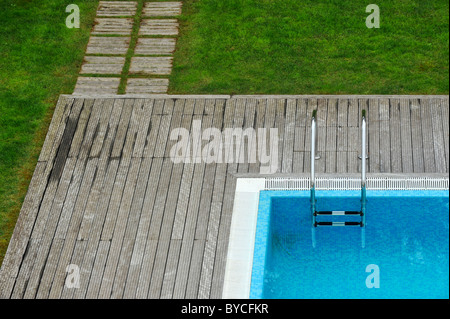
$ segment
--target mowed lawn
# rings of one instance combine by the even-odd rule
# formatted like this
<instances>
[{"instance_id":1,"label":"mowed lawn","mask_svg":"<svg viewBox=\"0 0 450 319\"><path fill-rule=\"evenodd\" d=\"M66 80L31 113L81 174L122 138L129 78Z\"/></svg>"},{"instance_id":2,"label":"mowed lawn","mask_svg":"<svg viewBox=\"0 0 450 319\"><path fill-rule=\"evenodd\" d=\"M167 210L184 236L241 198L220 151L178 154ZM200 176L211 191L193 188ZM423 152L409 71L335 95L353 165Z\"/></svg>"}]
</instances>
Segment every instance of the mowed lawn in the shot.
<instances>
[{"instance_id":1,"label":"mowed lawn","mask_svg":"<svg viewBox=\"0 0 450 319\"><path fill-rule=\"evenodd\" d=\"M72 93L83 58L98 1L86 0L79 0L75 2L80 8L81 20L81 29L68 29L65 24L66 17L70 14L65 12L66 6L72 3L64 0L31 1L27 0L0 0L0 7L0 265L2 261L38 158L57 99L61 93Z\"/></svg>"},{"instance_id":2,"label":"mowed lawn","mask_svg":"<svg viewBox=\"0 0 450 319\"><path fill-rule=\"evenodd\" d=\"M184 2L181 30L174 59L174 68L170 83L170 93L274 94L449 94L449 0L382 0L378 1L306 0L190 0ZM380 9L380 29L368 29L365 22L370 13L366 13L366 5L376 3Z\"/></svg>"}]
</instances>

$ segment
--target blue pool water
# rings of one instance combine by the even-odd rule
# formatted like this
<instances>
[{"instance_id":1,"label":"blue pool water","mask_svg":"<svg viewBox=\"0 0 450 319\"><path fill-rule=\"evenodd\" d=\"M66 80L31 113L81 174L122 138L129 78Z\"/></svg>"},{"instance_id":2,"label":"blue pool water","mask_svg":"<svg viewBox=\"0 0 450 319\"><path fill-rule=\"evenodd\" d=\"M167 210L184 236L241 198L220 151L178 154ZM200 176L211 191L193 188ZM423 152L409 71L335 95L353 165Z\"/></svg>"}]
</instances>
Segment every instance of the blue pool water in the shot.
<instances>
[{"instance_id":1,"label":"blue pool water","mask_svg":"<svg viewBox=\"0 0 450 319\"><path fill-rule=\"evenodd\" d=\"M312 247L312 233L309 197L309 191L262 191L260 197L253 263L250 298L310 298L355 299L384 298L394 299L401 298L449 298L449 191L367 191L367 207L365 237L365 248L361 248L361 227L320 227L315 229L316 247ZM360 210L360 191L317 191L317 210ZM346 216L331 216L334 221L353 220ZM379 282L379 287L368 288ZM359 221L359 215L352 218Z\"/></svg>"}]
</instances>

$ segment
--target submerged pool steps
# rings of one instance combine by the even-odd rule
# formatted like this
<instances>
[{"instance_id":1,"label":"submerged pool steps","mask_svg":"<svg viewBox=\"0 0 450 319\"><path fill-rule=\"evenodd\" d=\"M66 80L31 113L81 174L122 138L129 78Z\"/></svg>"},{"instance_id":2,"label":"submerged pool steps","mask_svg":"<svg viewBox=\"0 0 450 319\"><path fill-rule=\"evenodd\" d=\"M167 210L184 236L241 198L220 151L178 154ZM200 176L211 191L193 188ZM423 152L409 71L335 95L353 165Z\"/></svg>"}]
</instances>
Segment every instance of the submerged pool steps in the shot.
<instances>
[{"instance_id":1,"label":"submerged pool steps","mask_svg":"<svg viewBox=\"0 0 450 319\"><path fill-rule=\"evenodd\" d=\"M311 166L310 189L310 197L312 221L312 243L313 247L316 247L315 229L322 226L353 227L361 227L361 245L363 249L365 246L365 224L366 202L366 162L367 158L366 149L366 111L362 109L361 138L362 144L360 157L362 162L361 169L361 178L360 182L361 196L361 211L316 211L316 196L315 167L315 160L319 158L316 152L317 148L316 111L313 112L311 126ZM360 216L360 221L317 221L317 216Z\"/></svg>"},{"instance_id":2,"label":"submerged pool steps","mask_svg":"<svg viewBox=\"0 0 450 319\"><path fill-rule=\"evenodd\" d=\"M315 216L324 215L342 216L343 215L362 215L362 212L358 211L317 211L314 214Z\"/></svg>"},{"instance_id":3,"label":"submerged pool steps","mask_svg":"<svg viewBox=\"0 0 450 319\"><path fill-rule=\"evenodd\" d=\"M322 226L358 226L362 227L362 222L332 222L326 221L328 222L315 222L315 227Z\"/></svg>"}]
</instances>

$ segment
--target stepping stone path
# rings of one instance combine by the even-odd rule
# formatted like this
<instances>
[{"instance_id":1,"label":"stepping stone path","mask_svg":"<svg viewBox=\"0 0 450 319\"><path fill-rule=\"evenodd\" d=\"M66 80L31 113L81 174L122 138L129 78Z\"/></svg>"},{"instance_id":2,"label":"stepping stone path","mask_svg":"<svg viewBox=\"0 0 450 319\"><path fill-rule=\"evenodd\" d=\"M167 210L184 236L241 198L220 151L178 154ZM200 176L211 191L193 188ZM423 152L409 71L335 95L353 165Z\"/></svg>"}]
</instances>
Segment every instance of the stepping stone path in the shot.
<instances>
[{"instance_id":1,"label":"stepping stone path","mask_svg":"<svg viewBox=\"0 0 450 319\"><path fill-rule=\"evenodd\" d=\"M169 83L167 76L171 74L173 60L172 55L175 49L179 26L177 18L182 12L182 2L168 1L146 1L140 6L138 1L100 1L98 6L94 25L77 82L73 94L88 95L117 95L122 82L126 94L167 94ZM136 20L141 20L140 25L135 26ZM142 19L135 19L138 15ZM125 64L130 66L125 68Z\"/></svg>"}]
</instances>

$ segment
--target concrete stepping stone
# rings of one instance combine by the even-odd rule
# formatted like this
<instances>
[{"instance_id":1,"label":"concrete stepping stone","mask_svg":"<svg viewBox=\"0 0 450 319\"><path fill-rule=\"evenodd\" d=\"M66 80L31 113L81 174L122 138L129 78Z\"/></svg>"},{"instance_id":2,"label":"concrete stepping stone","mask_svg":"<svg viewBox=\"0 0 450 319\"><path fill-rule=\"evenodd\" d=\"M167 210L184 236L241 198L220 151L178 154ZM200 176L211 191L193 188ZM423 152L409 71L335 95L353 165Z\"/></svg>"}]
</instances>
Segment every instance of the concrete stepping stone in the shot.
<instances>
[{"instance_id":1,"label":"concrete stepping stone","mask_svg":"<svg viewBox=\"0 0 450 319\"><path fill-rule=\"evenodd\" d=\"M97 77L78 77L76 85L74 90L74 94L97 94L101 95L110 94L117 94L120 83L120 78L104 77L103 78Z\"/></svg>"},{"instance_id":2,"label":"concrete stepping stone","mask_svg":"<svg viewBox=\"0 0 450 319\"><path fill-rule=\"evenodd\" d=\"M145 35L178 35L178 29L179 25L177 19L143 19L140 27L139 34L140 36Z\"/></svg>"},{"instance_id":3,"label":"concrete stepping stone","mask_svg":"<svg viewBox=\"0 0 450 319\"><path fill-rule=\"evenodd\" d=\"M131 75L132 74L137 74L160 75L167 75L171 73L172 66L172 62L173 58L171 57L132 57L129 71Z\"/></svg>"},{"instance_id":4,"label":"concrete stepping stone","mask_svg":"<svg viewBox=\"0 0 450 319\"><path fill-rule=\"evenodd\" d=\"M133 1L100 1L97 11L97 16L115 17L120 16L129 16L131 17L135 15L137 11L137 2Z\"/></svg>"},{"instance_id":5,"label":"concrete stepping stone","mask_svg":"<svg viewBox=\"0 0 450 319\"><path fill-rule=\"evenodd\" d=\"M147 79L129 78L127 82L126 93L129 94L148 94L167 93L168 89L169 81L168 79Z\"/></svg>"},{"instance_id":6,"label":"concrete stepping stone","mask_svg":"<svg viewBox=\"0 0 450 319\"><path fill-rule=\"evenodd\" d=\"M136 45L134 53L137 55L169 55L173 53L175 49L176 43L176 39L170 38L139 38Z\"/></svg>"},{"instance_id":7,"label":"concrete stepping stone","mask_svg":"<svg viewBox=\"0 0 450 319\"><path fill-rule=\"evenodd\" d=\"M125 55L129 48L130 41L130 37L99 37L93 36L89 38L89 42L86 50L86 54L106 54Z\"/></svg>"},{"instance_id":8,"label":"concrete stepping stone","mask_svg":"<svg viewBox=\"0 0 450 319\"><path fill-rule=\"evenodd\" d=\"M85 56L83 64L81 68L80 74L121 74L123 67L125 63L125 57L114 57L92 56Z\"/></svg>"},{"instance_id":9,"label":"concrete stepping stone","mask_svg":"<svg viewBox=\"0 0 450 319\"><path fill-rule=\"evenodd\" d=\"M182 11L182 2L146 2L143 9L143 16L146 17L172 16L176 16L181 15Z\"/></svg>"},{"instance_id":10,"label":"concrete stepping stone","mask_svg":"<svg viewBox=\"0 0 450 319\"><path fill-rule=\"evenodd\" d=\"M90 35L131 35L132 30L133 26L133 22L134 22L132 18L95 18L95 25Z\"/></svg>"}]
</instances>

